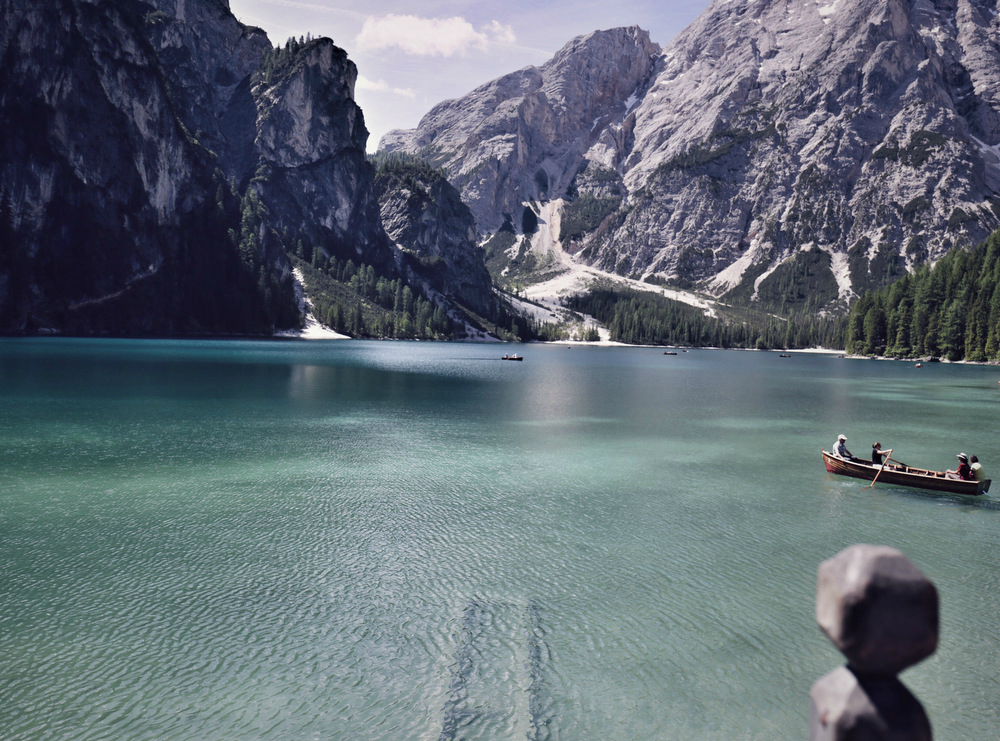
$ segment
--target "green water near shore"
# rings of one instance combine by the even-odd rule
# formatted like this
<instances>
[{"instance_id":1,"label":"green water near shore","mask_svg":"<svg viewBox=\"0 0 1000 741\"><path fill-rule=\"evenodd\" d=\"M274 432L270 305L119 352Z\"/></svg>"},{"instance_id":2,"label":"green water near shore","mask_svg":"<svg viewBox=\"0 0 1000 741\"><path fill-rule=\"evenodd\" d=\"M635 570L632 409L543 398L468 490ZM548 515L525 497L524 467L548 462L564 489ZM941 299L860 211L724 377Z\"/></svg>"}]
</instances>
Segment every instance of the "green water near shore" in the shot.
<instances>
[{"instance_id":1,"label":"green water near shore","mask_svg":"<svg viewBox=\"0 0 1000 741\"><path fill-rule=\"evenodd\" d=\"M877 486L825 474L818 452L843 431L859 455L877 438L914 466L953 467L958 451L979 454L989 473L1000 472L996 425L1000 370L991 367L860 361L821 356L697 350L668 357L654 349L518 345L521 364L498 360L510 346L371 342L201 342L14 339L0 341L0 697L0 724L6 739L801 739L807 735L809 687L843 660L814 625L815 574L819 562L854 542L898 547L937 584L941 597L942 634L938 652L901 677L926 706L938 741L991 737L1000 723L997 696L1000 504Z\"/></svg>"}]
</instances>

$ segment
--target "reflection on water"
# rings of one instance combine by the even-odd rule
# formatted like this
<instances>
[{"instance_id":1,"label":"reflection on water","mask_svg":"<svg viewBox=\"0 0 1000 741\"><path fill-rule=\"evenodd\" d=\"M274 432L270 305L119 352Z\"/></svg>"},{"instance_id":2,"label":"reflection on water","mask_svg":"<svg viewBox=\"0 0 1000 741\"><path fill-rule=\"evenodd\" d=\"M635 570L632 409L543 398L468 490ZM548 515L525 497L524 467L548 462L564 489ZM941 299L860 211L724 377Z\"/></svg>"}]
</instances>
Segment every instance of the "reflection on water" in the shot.
<instances>
[{"instance_id":1,"label":"reflection on water","mask_svg":"<svg viewBox=\"0 0 1000 741\"><path fill-rule=\"evenodd\" d=\"M855 541L897 546L937 583L942 595L942 638L938 653L903 677L929 710L937 739L987 738L1000 719L994 700L998 642L991 627L1000 605L996 500L968 502L826 475L818 452L843 431L861 451L875 438L915 464L946 468L961 448L1000 472L1000 452L990 434L999 393L993 368L966 366L925 367L766 353L699 351L664 357L657 349L521 346L524 363L501 363L497 346L392 342L215 342L8 340L0 342L0 722L9 739L121 738L540 739L799 739L806 730L809 686L842 660L814 626L815 571L820 561Z\"/></svg>"}]
</instances>

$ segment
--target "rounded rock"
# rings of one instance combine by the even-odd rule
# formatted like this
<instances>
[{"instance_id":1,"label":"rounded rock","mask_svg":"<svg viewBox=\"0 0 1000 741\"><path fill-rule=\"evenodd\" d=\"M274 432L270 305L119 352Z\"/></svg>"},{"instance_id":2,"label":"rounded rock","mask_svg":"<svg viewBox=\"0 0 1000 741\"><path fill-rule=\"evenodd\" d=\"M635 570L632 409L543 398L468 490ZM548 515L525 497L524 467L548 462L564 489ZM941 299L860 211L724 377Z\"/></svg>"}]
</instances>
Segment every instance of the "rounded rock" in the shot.
<instances>
[{"instance_id":1,"label":"rounded rock","mask_svg":"<svg viewBox=\"0 0 1000 741\"><path fill-rule=\"evenodd\" d=\"M895 677L857 676L848 667L840 667L817 681L810 691L810 724L809 741L925 741L932 741L931 725L924 709L915 696Z\"/></svg>"},{"instance_id":2,"label":"rounded rock","mask_svg":"<svg viewBox=\"0 0 1000 741\"><path fill-rule=\"evenodd\" d=\"M894 675L926 658L936 650L939 632L939 607L937 590L927 577L898 550L886 546L854 545L820 564L818 571L816 618L821 629L848 660L849 665L857 672L876 675Z\"/></svg>"}]
</instances>

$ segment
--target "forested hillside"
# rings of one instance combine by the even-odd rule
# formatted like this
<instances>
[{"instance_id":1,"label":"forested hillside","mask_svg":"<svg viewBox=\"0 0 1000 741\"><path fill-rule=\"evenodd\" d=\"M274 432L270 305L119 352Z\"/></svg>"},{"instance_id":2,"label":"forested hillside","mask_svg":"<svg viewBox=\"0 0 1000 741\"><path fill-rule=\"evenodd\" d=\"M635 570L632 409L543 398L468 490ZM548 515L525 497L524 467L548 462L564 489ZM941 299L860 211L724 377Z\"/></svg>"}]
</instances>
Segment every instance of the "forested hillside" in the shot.
<instances>
[{"instance_id":1,"label":"forested hillside","mask_svg":"<svg viewBox=\"0 0 1000 741\"><path fill-rule=\"evenodd\" d=\"M725 315L709 316L699 309L652 293L617 287L609 284L595 286L587 294L570 297L566 304L568 308L589 314L608 327L611 340L634 344L669 345L755 349L780 349L819 347L839 348L843 345L843 317L822 317L799 313L785 319L756 309L729 307Z\"/></svg>"},{"instance_id":2,"label":"forested hillside","mask_svg":"<svg viewBox=\"0 0 1000 741\"><path fill-rule=\"evenodd\" d=\"M944 358L951 361L1000 362L1000 232L996 232L974 250L953 250L932 268L924 267L885 288L864 295L851 307L845 348L849 353L904 358Z\"/></svg>"}]
</instances>

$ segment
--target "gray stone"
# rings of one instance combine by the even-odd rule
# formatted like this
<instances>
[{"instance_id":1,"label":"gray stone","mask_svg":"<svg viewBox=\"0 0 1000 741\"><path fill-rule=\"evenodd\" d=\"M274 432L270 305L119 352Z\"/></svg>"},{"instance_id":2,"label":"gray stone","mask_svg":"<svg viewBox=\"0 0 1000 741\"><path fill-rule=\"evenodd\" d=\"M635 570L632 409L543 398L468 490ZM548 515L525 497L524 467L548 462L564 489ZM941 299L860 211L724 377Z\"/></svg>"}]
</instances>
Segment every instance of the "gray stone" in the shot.
<instances>
[{"instance_id":1,"label":"gray stone","mask_svg":"<svg viewBox=\"0 0 1000 741\"><path fill-rule=\"evenodd\" d=\"M892 676L932 654L937 647L939 626L937 589L900 551L884 546L854 545L819 564L816 617L821 629L847 658L849 663L857 672L871 675Z\"/></svg>"},{"instance_id":2,"label":"gray stone","mask_svg":"<svg viewBox=\"0 0 1000 741\"><path fill-rule=\"evenodd\" d=\"M932 734L930 722L920 702L896 677L877 677L857 675L847 667L840 667L817 681L810 692L810 741L930 741Z\"/></svg>"},{"instance_id":3,"label":"gray stone","mask_svg":"<svg viewBox=\"0 0 1000 741\"><path fill-rule=\"evenodd\" d=\"M365 148L368 136L362 112L352 98L358 70L345 52L328 39L318 39L306 45L297 55L296 64L269 83L261 82L252 89L258 107L256 143L260 169L268 174L257 186L269 212L270 228L319 246L336 258L373 265L381 272L390 272L394 255L381 224L373 174L366 163Z\"/></svg>"}]
</instances>

